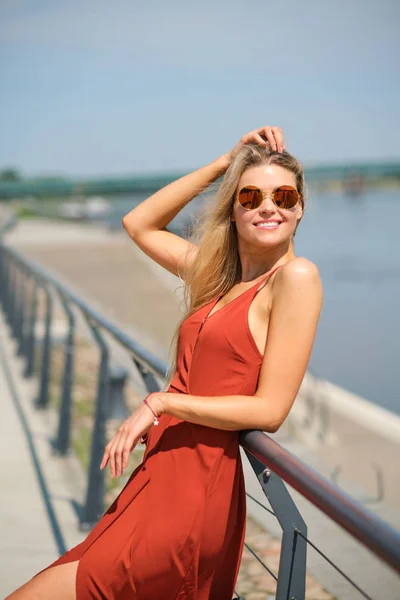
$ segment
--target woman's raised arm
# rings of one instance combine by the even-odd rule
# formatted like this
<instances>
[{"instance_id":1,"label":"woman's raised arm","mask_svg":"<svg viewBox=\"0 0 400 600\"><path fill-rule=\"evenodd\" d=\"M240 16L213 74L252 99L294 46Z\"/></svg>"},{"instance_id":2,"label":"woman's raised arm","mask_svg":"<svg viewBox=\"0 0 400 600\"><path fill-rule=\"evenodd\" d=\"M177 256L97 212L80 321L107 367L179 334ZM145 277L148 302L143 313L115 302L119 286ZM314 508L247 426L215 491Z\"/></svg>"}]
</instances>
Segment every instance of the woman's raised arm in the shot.
<instances>
[{"instance_id":1,"label":"woman's raised arm","mask_svg":"<svg viewBox=\"0 0 400 600\"><path fill-rule=\"evenodd\" d=\"M238 150L245 144L254 143L264 145L268 142L273 150L280 152L284 150L282 129L276 127L265 126L251 131L244 135L230 152L221 156L212 162L169 184L142 202L123 217L122 224L127 233L140 249L163 267L172 273L185 279L185 270L191 263L196 256L195 247L191 242L167 230L167 226L186 205L213 182L226 172Z\"/></svg>"},{"instance_id":2,"label":"woman's raised arm","mask_svg":"<svg viewBox=\"0 0 400 600\"><path fill-rule=\"evenodd\" d=\"M192 172L167 185L141 203L124 216L122 220L123 227L138 247L159 264L175 275L185 278L185 268L195 256L195 252L187 252L195 247L191 242L167 230L167 226L175 217L190 201L224 173L230 164L229 155L223 155L211 163Z\"/></svg>"}]
</instances>

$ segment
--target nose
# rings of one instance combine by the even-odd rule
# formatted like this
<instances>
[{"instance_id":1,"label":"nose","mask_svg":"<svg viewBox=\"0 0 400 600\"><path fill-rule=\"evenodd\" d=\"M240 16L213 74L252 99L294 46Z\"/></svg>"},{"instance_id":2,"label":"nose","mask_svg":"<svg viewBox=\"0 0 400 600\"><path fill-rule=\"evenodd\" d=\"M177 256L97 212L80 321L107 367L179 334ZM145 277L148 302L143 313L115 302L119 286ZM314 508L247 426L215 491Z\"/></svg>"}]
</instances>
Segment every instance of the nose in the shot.
<instances>
[{"instance_id":1,"label":"nose","mask_svg":"<svg viewBox=\"0 0 400 600\"><path fill-rule=\"evenodd\" d=\"M276 206L274 202L273 201L273 193L269 193L271 194L264 194L263 197L263 201L259 207L260 212L261 211L265 210L266 211L270 211L274 212L276 208Z\"/></svg>"}]
</instances>

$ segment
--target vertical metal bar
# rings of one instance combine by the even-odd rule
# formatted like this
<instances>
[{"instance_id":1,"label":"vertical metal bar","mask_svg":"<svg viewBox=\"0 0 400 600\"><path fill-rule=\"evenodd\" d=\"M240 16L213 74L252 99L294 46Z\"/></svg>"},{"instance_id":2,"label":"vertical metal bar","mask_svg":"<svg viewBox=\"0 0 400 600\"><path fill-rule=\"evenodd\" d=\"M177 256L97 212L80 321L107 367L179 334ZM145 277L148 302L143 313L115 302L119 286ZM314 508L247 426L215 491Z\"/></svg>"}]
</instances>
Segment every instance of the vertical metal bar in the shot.
<instances>
[{"instance_id":1,"label":"vertical metal bar","mask_svg":"<svg viewBox=\"0 0 400 600\"><path fill-rule=\"evenodd\" d=\"M18 346L17 355L21 357L24 353L24 344L26 336L27 318L27 306L28 302L27 291L27 284L28 280L27 276L26 271L23 265L21 263L20 268L20 272L21 284L20 295L19 318L18 341Z\"/></svg>"},{"instance_id":2,"label":"vertical metal bar","mask_svg":"<svg viewBox=\"0 0 400 600\"><path fill-rule=\"evenodd\" d=\"M53 307L52 297L47 285L45 283L43 289L46 296L45 330L42 344L42 358L41 362L40 385L39 394L35 404L37 408L47 408L49 401L49 388L50 376L51 354L51 327Z\"/></svg>"},{"instance_id":3,"label":"vertical metal bar","mask_svg":"<svg viewBox=\"0 0 400 600\"><path fill-rule=\"evenodd\" d=\"M9 319L9 314L11 304L12 306L13 278L13 263L12 256L10 252L8 252L7 263L7 293L5 305L5 312L7 320Z\"/></svg>"},{"instance_id":4,"label":"vertical metal bar","mask_svg":"<svg viewBox=\"0 0 400 600\"><path fill-rule=\"evenodd\" d=\"M85 504L82 510L80 521L80 526L81 530L87 530L92 528L97 522L104 512L105 476L104 470L100 470L100 464L103 456L106 443L106 433L107 407L109 395L109 376L108 372L109 358L109 350L99 330L98 326L90 321L88 322L95 340L99 347L101 352L100 366L98 376L97 395L95 409L94 425L92 438L90 460L87 494Z\"/></svg>"},{"instance_id":5,"label":"vertical metal bar","mask_svg":"<svg viewBox=\"0 0 400 600\"><path fill-rule=\"evenodd\" d=\"M123 367L115 366L109 368L108 374L109 386L108 393L109 391L109 400L107 404L107 419L116 419L125 420L131 413L126 405L125 398L125 388L128 375L128 371Z\"/></svg>"},{"instance_id":6,"label":"vertical metal bar","mask_svg":"<svg viewBox=\"0 0 400 600\"><path fill-rule=\"evenodd\" d=\"M25 307L25 301L26 285L23 267L20 261L18 267L18 297L16 315L16 337L18 341L18 354L20 354L20 350L23 336L24 319Z\"/></svg>"},{"instance_id":7,"label":"vertical metal bar","mask_svg":"<svg viewBox=\"0 0 400 600\"><path fill-rule=\"evenodd\" d=\"M27 360L28 356L28 352L30 333L30 317L32 310L32 275L28 267L24 265L23 269L25 277L25 313L21 341L19 351L20 355L24 356Z\"/></svg>"},{"instance_id":8,"label":"vertical metal bar","mask_svg":"<svg viewBox=\"0 0 400 600\"><path fill-rule=\"evenodd\" d=\"M34 371L35 349L35 331L37 310L38 294L38 288L36 280L33 277L31 280L32 292L31 305L31 309L29 317L29 323L27 335L27 345L26 364L26 368L24 372L24 377L31 377Z\"/></svg>"},{"instance_id":9,"label":"vertical metal bar","mask_svg":"<svg viewBox=\"0 0 400 600\"><path fill-rule=\"evenodd\" d=\"M10 280L9 256L9 253L4 245L2 245L3 261L4 286L4 290L2 290L2 304L4 313L6 314L7 310L9 290Z\"/></svg>"},{"instance_id":10,"label":"vertical metal bar","mask_svg":"<svg viewBox=\"0 0 400 600\"><path fill-rule=\"evenodd\" d=\"M10 271L10 275L9 290L7 306L6 315L7 320L11 328L12 322L12 312L14 304L15 298L15 260L10 254L10 266L9 264Z\"/></svg>"},{"instance_id":11,"label":"vertical metal bar","mask_svg":"<svg viewBox=\"0 0 400 600\"><path fill-rule=\"evenodd\" d=\"M68 453L70 446L71 428L72 406L73 365L74 355L74 346L75 318L70 306L64 296L60 294L60 298L68 320L68 332L65 339L65 358L63 375L62 380L62 386L58 430L57 436L53 443L53 448L55 452L64 455Z\"/></svg>"},{"instance_id":12,"label":"vertical metal bar","mask_svg":"<svg viewBox=\"0 0 400 600\"><path fill-rule=\"evenodd\" d=\"M14 337L19 341L18 334L19 334L20 326L19 318L21 299L21 278L20 265L18 260L15 260L15 293L14 302L12 307L11 320L11 326Z\"/></svg>"},{"instance_id":13,"label":"vertical metal bar","mask_svg":"<svg viewBox=\"0 0 400 600\"><path fill-rule=\"evenodd\" d=\"M276 600L304 600L305 596L307 543L305 539L298 535L297 531L301 531L303 535L307 538L307 527L287 489L283 481L272 471L246 450L246 455L254 470L262 488L282 528L282 540L276 596Z\"/></svg>"},{"instance_id":14,"label":"vertical metal bar","mask_svg":"<svg viewBox=\"0 0 400 600\"><path fill-rule=\"evenodd\" d=\"M138 370L141 377L149 394L151 393L160 391L160 387L156 379L150 369L138 361L137 359L133 358L133 362Z\"/></svg>"}]
</instances>

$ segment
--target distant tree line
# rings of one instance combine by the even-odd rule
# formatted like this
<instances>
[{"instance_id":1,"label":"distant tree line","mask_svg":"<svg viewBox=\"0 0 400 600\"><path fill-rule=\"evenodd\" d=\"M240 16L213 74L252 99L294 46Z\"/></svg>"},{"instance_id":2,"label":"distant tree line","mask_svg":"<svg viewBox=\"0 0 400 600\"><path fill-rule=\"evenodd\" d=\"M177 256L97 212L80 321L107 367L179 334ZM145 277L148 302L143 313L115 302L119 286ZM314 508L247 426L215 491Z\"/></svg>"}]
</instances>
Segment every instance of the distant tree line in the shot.
<instances>
[{"instance_id":1,"label":"distant tree line","mask_svg":"<svg viewBox=\"0 0 400 600\"><path fill-rule=\"evenodd\" d=\"M21 181L23 178L19 171L17 169L10 167L6 168L4 168L0 170L0 181Z\"/></svg>"},{"instance_id":2,"label":"distant tree line","mask_svg":"<svg viewBox=\"0 0 400 600\"><path fill-rule=\"evenodd\" d=\"M0 170L0 182L15 182L30 181L49 182L70 181L66 176L56 174L52 175L40 175L26 178L17 168L11 167L6 167L1 169Z\"/></svg>"}]
</instances>

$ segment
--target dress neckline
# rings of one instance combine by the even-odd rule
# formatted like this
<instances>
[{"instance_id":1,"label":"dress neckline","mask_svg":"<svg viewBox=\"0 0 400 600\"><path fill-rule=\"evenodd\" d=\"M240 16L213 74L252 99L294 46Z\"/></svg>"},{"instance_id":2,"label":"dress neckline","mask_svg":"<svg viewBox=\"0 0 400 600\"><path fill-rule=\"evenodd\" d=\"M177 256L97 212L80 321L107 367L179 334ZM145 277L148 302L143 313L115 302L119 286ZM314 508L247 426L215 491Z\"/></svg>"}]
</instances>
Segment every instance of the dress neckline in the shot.
<instances>
[{"instance_id":1,"label":"dress neckline","mask_svg":"<svg viewBox=\"0 0 400 600\"><path fill-rule=\"evenodd\" d=\"M234 298L226 304L214 312L215 313L210 314L215 307L218 302L223 296L223 294L216 297L212 302L211 307L206 316L202 321L203 323L210 318L222 310L230 305L237 300L262 283L271 275L278 269L284 265L279 265L274 268L269 272L260 280L251 286L243 292Z\"/></svg>"}]
</instances>

